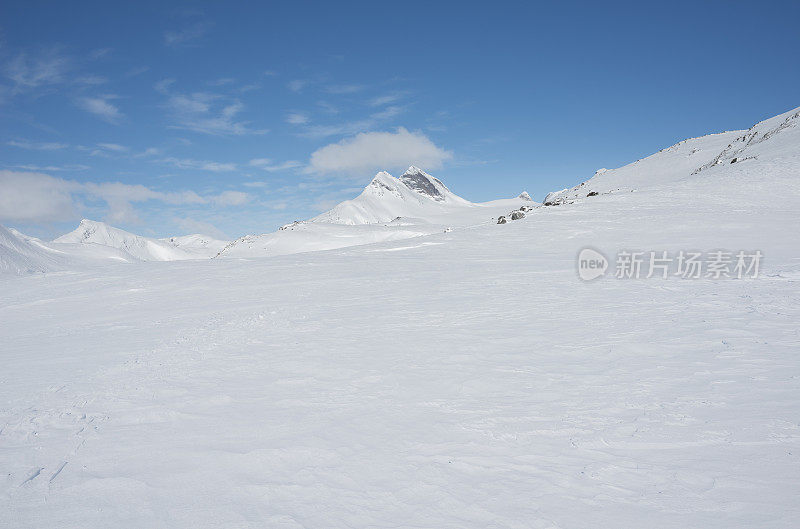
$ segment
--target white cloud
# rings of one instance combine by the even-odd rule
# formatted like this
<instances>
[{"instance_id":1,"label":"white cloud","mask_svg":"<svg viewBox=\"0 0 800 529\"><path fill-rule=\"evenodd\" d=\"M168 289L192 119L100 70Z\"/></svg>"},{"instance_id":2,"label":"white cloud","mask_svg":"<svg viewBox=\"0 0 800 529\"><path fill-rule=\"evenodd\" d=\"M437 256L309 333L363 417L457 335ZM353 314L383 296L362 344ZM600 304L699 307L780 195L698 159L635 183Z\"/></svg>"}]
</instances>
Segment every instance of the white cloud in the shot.
<instances>
[{"instance_id":1,"label":"white cloud","mask_svg":"<svg viewBox=\"0 0 800 529\"><path fill-rule=\"evenodd\" d=\"M286 122L290 124L300 125L308 123L310 119L307 115L300 113L289 113L286 118Z\"/></svg>"},{"instance_id":2,"label":"white cloud","mask_svg":"<svg viewBox=\"0 0 800 529\"><path fill-rule=\"evenodd\" d=\"M239 191L225 191L216 196L211 197L211 201L218 206L233 206L245 204L249 199L249 194Z\"/></svg>"},{"instance_id":3,"label":"white cloud","mask_svg":"<svg viewBox=\"0 0 800 529\"><path fill-rule=\"evenodd\" d=\"M411 132L401 127L395 132L374 132L360 133L353 137L323 147L312 153L306 172L321 174L337 173L350 174L362 174L369 171L399 169L413 164L432 169L441 167L443 162L452 158L452 153L437 146L426 136L420 132Z\"/></svg>"},{"instance_id":4,"label":"white cloud","mask_svg":"<svg viewBox=\"0 0 800 529\"><path fill-rule=\"evenodd\" d=\"M280 171L300 167L304 164L300 162L291 160L278 164L274 164L271 159L263 158L250 160L249 165L270 172Z\"/></svg>"},{"instance_id":5,"label":"white cloud","mask_svg":"<svg viewBox=\"0 0 800 529\"><path fill-rule=\"evenodd\" d=\"M138 221L138 216L133 204L154 201L174 206L211 205L222 207L236 206L246 203L250 198L248 194L241 191L225 191L219 194L202 196L190 190L168 192L155 190L143 185L132 185L119 182L78 182L55 177L41 173L0 170L0 220L7 221L37 223L71 220L77 218L85 202L99 201L104 202L107 208L106 218L111 222L130 223Z\"/></svg>"},{"instance_id":6,"label":"white cloud","mask_svg":"<svg viewBox=\"0 0 800 529\"><path fill-rule=\"evenodd\" d=\"M0 219L6 221L29 222L45 222L67 220L75 217L77 209L72 194L80 188L80 184L40 173L0 170Z\"/></svg>"},{"instance_id":7,"label":"white cloud","mask_svg":"<svg viewBox=\"0 0 800 529\"><path fill-rule=\"evenodd\" d=\"M228 240L228 236L211 223L206 222L189 217L180 218L178 217L173 219L173 222L183 231L187 233L198 233L204 235L213 237L220 240Z\"/></svg>"},{"instance_id":8,"label":"white cloud","mask_svg":"<svg viewBox=\"0 0 800 529\"><path fill-rule=\"evenodd\" d=\"M7 145L23 149L47 151L58 150L68 147L68 145L63 143L45 142L34 142L26 140L12 140L7 142Z\"/></svg>"},{"instance_id":9,"label":"white cloud","mask_svg":"<svg viewBox=\"0 0 800 529\"><path fill-rule=\"evenodd\" d=\"M106 95L98 97L85 97L77 99L77 105L84 110L93 114L110 123L116 123L124 116L116 106L109 102L110 99L114 99L116 96Z\"/></svg>"}]
</instances>

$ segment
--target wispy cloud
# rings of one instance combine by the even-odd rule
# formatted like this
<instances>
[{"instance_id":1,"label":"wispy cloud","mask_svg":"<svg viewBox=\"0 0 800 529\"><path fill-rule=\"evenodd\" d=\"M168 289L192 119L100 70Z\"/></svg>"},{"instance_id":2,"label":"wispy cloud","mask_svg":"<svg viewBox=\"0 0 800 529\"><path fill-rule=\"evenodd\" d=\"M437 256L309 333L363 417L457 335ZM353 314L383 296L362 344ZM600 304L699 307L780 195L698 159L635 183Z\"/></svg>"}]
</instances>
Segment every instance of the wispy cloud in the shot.
<instances>
[{"instance_id":1,"label":"wispy cloud","mask_svg":"<svg viewBox=\"0 0 800 529\"><path fill-rule=\"evenodd\" d=\"M117 96L111 95L103 95L96 97L83 97L76 100L76 104L82 109L99 117L108 123L117 124L124 116L116 106L109 101L117 98Z\"/></svg>"},{"instance_id":2,"label":"wispy cloud","mask_svg":"<svg viewBox=\"0 0 800 529\"><path fill-rule=\"evenodd\" d=\"M89 85L91 86L105 84L109 82L106 77L90 74L79 76L74 78L72 82L75 84L85 85Z\"/></svg>"},{"instance_id":3,"label":"wispy cloud","mask_svg":"<svg viewBox=\"0 0 800 529\"><path fill-rule=\"evenodd\" d=\"M368 103L369 105L374 107L381 106L397 102L404 98L408 94L405 92L392 92L384 95L375 97L369 100Z\"/></svg>"},{"instance_id":4,"label":"wispy cloud","mask_svg":"<svg viewBox=\"0 0 800 529\"><path fill-rule=\"evenodd\" d=\"M164 34L164 43L169 47L188 47L197 45L199 40L207 34L212 26L211 22L203 20L195 22L179 30L166 31Z\"/></svg>"},{"instance_id":5,"label":"wispy cloud","mask_svg":"<svg viewBox=\"0 0 800 529\"><path fill-rule=\"evenodd\" d=\"M322 110L328 114L334 115L339 113L339 108L334 105L326 101L320 101L316 103Z\"/></svg>"},{"instance_id":6,"label":"wispy cloud","mask_svg":"<svg viewBox=\"0 0 800 529\"><path fill-rule=\"evenodd\" d=\"M44 166L32 164L13 165L13 168L29 171L44 171L48 172L77 171L84 171L92 168L90 166L81 164L72 164L56 166L57 165L50 165Z\"/></svg>"},{"instance_id":7,"label":"wispy cloud","mask_svg":"<svg viewBox=\"0 0 800 529\"><path fill-rule=\"evenodd\" d=\"M113 143L98 143L97 145L101 148L109 151L118 152L126 152L129 150L128 147L119 144Z\"/></svg>"},{"instance_id":8,"label":"wispy cloud","mask_svg":"<svg viewBox=\"0 0 800 529\"><path fill-rule=\"evenodd\" d=\"M299 135L303 137L312 138L323 138L333 136L347 136L368 131L386 122L399 115L404 111L404 107L396 106L392 106L380 111L372 113L367 117L363 119L334 124L325 125L321 124L306 126Z\"/></svg>"},{"instance_id":9,"label":"wispy cloud","mask_svg":"<svg viewBox=\"0 0 800 529\"><path fill-rule=\"evenodd\" d=\"M6 63L3 69L4 75L14 83L13 91L18 92L61 83L66 81L66 75L73 67L73 61L57 48L51 48L37 53L21 52Z\"/></svg>"},{"instance_id":10,"label":"wispy cloud","mask_svg":"<svg viewBox=\"0 0 800 529\"><path fill-rule=\"evenodd\" d=\"M235 171L237 167L235 163L223 163L211 161L188 159L182 159L171 157L158 160L161 162L182 169L200 170L214 172L226 172Z\"/></svg>"},{"instance_id":11,"label":"wispy cloud","mask_svg":"<svg viewBox=\"0 0 800 529\"><path fill-rule=\"evenodd\" d=\"M92 156L109 157L113 157L127 153L130 149L128 147L114 143L105 142L103 143L98 143L93 146L79 145L75 148L80 151L87 152Z\"/></svg>"},{"instance_id":12,"label":"wispy cloud","mask_svg":"<svg viewBox=\"0 0 800 529\"><path fill-rule=\"evenodd\" d=\"M385 120L390 119L399 115L404 111L404 108L399 106L388 106L384 110L374 113L371 117L376 120Z\"/></svg>"},{"instance_id":13,"label":"wispy cloud","mask_svg":"<svg viewBox=\"0 0 800 529\"><path fill-rule=\"evenodd\" d=\"M182 129L213 135L234 135L263 134L268 131L264 129L254 129L250 126L250 122L237 119L237 115L245 108L241 101L218 94L204 92L186 93L169 92L175 81L171 79L165 79L155 84L155 90L168 96L165 106L170 113L174 121L170 126L171 128Z\"/></svg>"},{"instance_id":14,"label":"wispy cloud","mask_svg":"<svg viewBox=\"0 0 800 529\"><path fill-rule=\"evenodd\" d=\"M206 84L210 86L221 86L230 85L236 82L236 79L232 78L217 78L219 79L212 80L207 82Z\"/></svg>"},{"instance_id":15,"label":"wispy cloud","mask_svg":"<svg viewBox=\"0 0 800 529\"><path fill-rule=\"evenodd\" d=\"M135 77L140 75L148 71L149 71L150 68L146 66L142 66L140 67L136 67L129 70L123 74L125 78Z\"/></svg>"},{"instance_id":16,"label":"wispy cloud","mask_svg":"<svg viewBox=\"0 0 800 529\"><path fill-rule=\"evenodd\" d=\"M328 86L323 89L326 92L330 94L350 94L359 92L367 88L363 85L353 84L344 84L342 85L334 85Z\"/></svg>"},{"instance_id":17,"label":"wispy cloud","mask_svg":"<svg viewBox=\"0 0 800 529\"><path fill-rule=\"evenodd\" d=\"M63 143L47 142L34 142L26 140L12 140L7 142L7 145L19 148L30 150L51 151L65 149L68 145Z\"/></svg>"},{"instance_id":18,"label":"wispy cloud","mask_svg":"<svg viewBox=\"0 0 800 529\"><path fill-rule=\"evenodd\" d=\"M303 165L301 162L290 160L277 164L267 158L250 159L249 165L265 171L272 172L287 170L300 167Z\"/></svg>"},{"instance_id":19,"label":"wispy cloud","mask_svg":"<svg viewBox=\"0 0 800 529\"><path fill-rule=\"evenodd\" d=\"M291 113L287 115L286 120L287 123L296 125L300 125L308 123L310 119L306 114L300 113Z\"/></svg>"},{"instance_id":20,"label":"wispy cloud","mask_svg":"<svg viewBox=\"0 0 800 529\"><path fill-rule=\"evenodd\" d=\"M310 82L306 80L296 79L297 80L292 80L287 83L287 87L290 91L295 92L299 92L303 90Z\"/></svg>"},{"instance_id":21,"label":"wispy cloud","mask_svg":"<svg viewBox=\"0 0 800 529\"><path fill-rule=\"evenodd\" d=\"M243 186L253 188L265 188L269 186L268 182L262 181L250 181L242 184Z\"/></svg>"}]
</instances>

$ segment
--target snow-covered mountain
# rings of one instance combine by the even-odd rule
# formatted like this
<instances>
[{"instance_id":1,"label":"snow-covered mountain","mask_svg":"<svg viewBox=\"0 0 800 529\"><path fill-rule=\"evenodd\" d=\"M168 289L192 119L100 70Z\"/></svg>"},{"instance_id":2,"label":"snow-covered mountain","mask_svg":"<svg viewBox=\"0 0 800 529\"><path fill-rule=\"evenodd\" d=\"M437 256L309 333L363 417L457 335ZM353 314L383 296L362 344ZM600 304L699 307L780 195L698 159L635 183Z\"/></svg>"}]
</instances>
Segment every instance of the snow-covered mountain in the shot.
<instances>
[{"instance_id":1,"label":"snow-covered mountain","mask_svg":"<svg viewBox=\"0 0 800 529\"><path fill-rule=\"evenodd\" d=\"M378 173L357 198L342 202L330 210L307 221L295 222L284 226L276 232L262 235L249 235L231 242L219 253L219 257L247 257L288 254L319 250L327 250L373 243L405 239L438 233L451 229L496 222L497 217L524 206L536 205L525 191L517 197L482 203L472 203L450 191L442 181L412 165L398 179L384 171Z\"/></svg>"},{"instance_id":2,"label":"snow-covered mountain","mask_svg":"<svg viewBox=\"0 0 800 529\"><path fill-rule=\"evenodd\" d=\"M14 230L0 226L0 273L23 274L39 272L45 272L62 269L67 263L68 259L62 254L38 243L38 239L26 236Z\"/></svg>"},{"instance_id":3,"label":"snow-covered mountain","mask_svg":"<svg viewBox=\"0 0 800 529\"><path fill-rule=\"evenodd\" d=\"M398 217L408 217L440 220L455 212L475 205L450 191L441 181L412 165L399 179L384 171L377 174L358 197L342 202L330 210L311 219L310 222L319 222L354 225L388 222Z\"/></svg>"},{"instance_id":4,"label":"snow-covered mountain","mask_svg":"<svg viewBox=\"0 0 800 529\"><path fill-rule=\"evenodd\" d=\"M135 259L146 261L169 261L189 259L194 258L190 253L168 242L136 235L101 222L83 219L75 230L54 240L55 243L68 243L106 246L118 249Z\"/></svg>"},{"instance_id":5,"label":"snow-covered mountain","mask_svg":"<svg viewBox=\"0 0 800 529\"><path fill-rule=\"evenodd\" d=\"M701 177L709 168L739 163L747 163L760 157L765 161L769 158L780 158L797 152L800 140L797 136L800 112L798 108L758 123L749 129L725 132L685 140L650 156L616 169L599 169L589 180L574 187L548 194L544 201L544 205L555 205L607 193L624 192L659 186L675 186L686 180Z\"/></svg>"},{"instance_id":6,"label":"snow-covered mountain","mask_svg":"<svg viewBox=\"0 0 800 529\"><path fill-rule=\"evenodd\" d=\"M140 236L97 222L84 220L76 230L49 243L8 231L4 234L1 270L19 273L26 270L51 270L70 266L69 255L83 260L108 259L131 261L165 261L220 257L255 257L334 249L417 237L496 222L501 215L511 219L510 211L538 207L525 191L515 198L473 204L450 191L441 180L412 165L398 179L386 172L379 172L360 194L309 220L289 224L274 233L247 236L228 242L201 235L191 235L158 240ZM659 188L667 190L693 182L708 182L717 177L740 178L756 192L771 192L755 180L747 181L747 174L753 170L777 175L790 175L796 168L800 142L800 108L758 123L748 130L732 131L685 140L650 156L617 169L599 169L593 177L577 186L548 194L544 205L558 205L593 200L595 196ZM710 196L720 191L709 188Z\"/></svg>"},{"instance_id":7,"label":"snow-covered mountain","mask_svg":"<svg viewBox=\"0 0 800 529\"><path fill-rule=\"evenodd\" d=\"M6 228L0 225L0 274L14 274L21 275L33 273L67 270L80 270L112 262L129 262L140 261L121 249L98 244L85 244L69 242L47 242L31 236L26 235L12 228Z\"/></svg>"}]
</instances>

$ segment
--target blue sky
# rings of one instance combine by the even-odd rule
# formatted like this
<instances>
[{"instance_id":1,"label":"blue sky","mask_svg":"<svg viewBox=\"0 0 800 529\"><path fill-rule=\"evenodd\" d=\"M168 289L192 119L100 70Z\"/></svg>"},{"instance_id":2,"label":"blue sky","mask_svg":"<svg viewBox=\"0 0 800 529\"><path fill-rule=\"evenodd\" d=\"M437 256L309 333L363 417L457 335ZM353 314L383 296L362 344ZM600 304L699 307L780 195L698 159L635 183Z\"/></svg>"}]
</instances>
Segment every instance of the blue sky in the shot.
<instances>
[{"instance_id":1,"label":"blue sky","mask_svg":"<svg viewBox=\"0 0 800 529\"><path fill-rule=\"evenodd\" d=\"M380 168L399 174L406 165L418 165L439 177L455 192L472 201L484 201L529 191L535 198L589 178L597 168L621 166L688 137L741 128L799 105L800 2L549 3L369 2L172 3L6 2L0 13L0 223L46 238L71 230L81 217L99 219L140 234L160 236L197 232L230 237L271 231L287 221L308 218L357 193Z\"/></svg>"}]
</instances>

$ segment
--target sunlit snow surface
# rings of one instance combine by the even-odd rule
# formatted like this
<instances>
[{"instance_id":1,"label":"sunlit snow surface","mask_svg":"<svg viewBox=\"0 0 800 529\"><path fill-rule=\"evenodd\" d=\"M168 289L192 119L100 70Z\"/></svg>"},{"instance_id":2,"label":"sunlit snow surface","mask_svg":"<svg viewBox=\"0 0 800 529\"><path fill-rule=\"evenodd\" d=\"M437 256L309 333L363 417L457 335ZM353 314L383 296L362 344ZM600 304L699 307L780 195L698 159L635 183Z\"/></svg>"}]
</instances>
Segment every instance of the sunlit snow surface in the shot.
<instances>
[{"instance_id":1,"label":"sunlit snow surface","mask_svg":"<svg viewBox=\"0 0 800 529\"><path fill-rule=\"evenodd\" d=\"M742 163L713 166L679 183L576 199L575 203L535 209L524 219L503 225L485 224L417 238L329 251L263 258L108 264L87 271L0 277L1 376L0 381L0 527L393 527L479 528L690 527L792 527L800 515L800 359L800 190L796 147ZM575 256L586 245L612 256L619 250L762 250L762 277L749 280L613 279L582 282L576 275Z\"/></svg>"}]
</instances>

